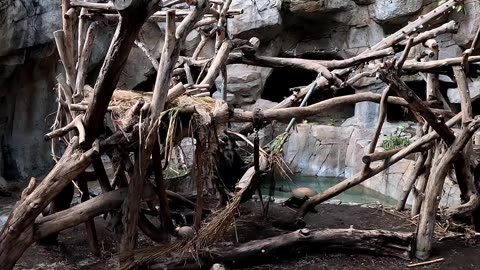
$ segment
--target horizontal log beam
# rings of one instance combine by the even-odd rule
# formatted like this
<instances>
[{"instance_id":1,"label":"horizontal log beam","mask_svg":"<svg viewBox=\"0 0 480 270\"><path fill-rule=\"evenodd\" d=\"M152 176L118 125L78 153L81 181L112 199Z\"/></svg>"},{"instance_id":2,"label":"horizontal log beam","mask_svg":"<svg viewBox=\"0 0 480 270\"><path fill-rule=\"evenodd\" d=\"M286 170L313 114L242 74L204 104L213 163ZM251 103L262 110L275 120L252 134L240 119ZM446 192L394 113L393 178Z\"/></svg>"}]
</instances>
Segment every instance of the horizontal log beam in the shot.
<instances>
[{"instance_id":1,"label":"horizontal log beam","mask_svg":"<svg viewBox=\"0 0 480 270\"><path fill-rule=\"evenodd\" d=\"M402 150L404 148L397 148L399 149L395 149L387 151L380 152L376 152L369 154L364 155L362 158L362 162L367 165L375 161L388 159L394 155ZM417 149L415 149L412 153L428 151L431 147L431 144L426 144Z\"/></svg>"},{"instance_id":2,"label":"horizontal log beam","mask_svg":"<svg viewBox=\"0 0 480 270\"><path fill-rule=\"evenodd\" d=\"M346 96L337 97L322 101L312 105L304 107L278 108L278 109L273 108L263 111L263 119L266 121L271 121L276 120L280 121L285 120L289 120L293 117L300 119L302 119L316 115L322 112L330 110L337 107L366 101L379 103L381 99L381 95L375 93L368 92L364 93L360 93ZM230 121L235 122L253 122L253 112L236 109L231 117ZM388 97L387 101L392 104L409 107L409 104L403 98L397 97ZM431 109L434 111L440 113L445 110Z\"/></svg>"},{"instance_id":3,"label":"horizontal log beam","mask_svg":"<svg viewBox=\"0 0 480 270\"><path fill-rule=\"evenodd\" d=\"M413 234L388 231L384 230L329 229L321 230L314 230L303 229L265 239L252 241L235 246L217 246L209 249L209 252L201 253L198 256L205 265L197 265L198 268L208 266L214 263L222 263L231 266L245 267L256 265L279 254L283 254L298 255L299 250L306 249L316 252L334 251L342 251L350 253L373 253L379 255L396 257L404 259L411 259L409 255L413 240ZM191 258L186 259L182 258L175 258L173 261L155 264L151 266L156 269L174 269L187 263L191 262ZM139 252L135 257L144 257L143 252Z\"/></svg>"},{"instance_id":4,"label":"horizontal log beam","mask_svg":"<svg viewBox=\"0 0 480 270\"><path fill-rule=\"evenodd\" d=\"M124 188L102 194L69 209L65 210L43 217L36 219L34 235L35 240L41 239L51 234L73 227L94 217L98 216L111 210L119 208L125 199L128 190Z\"/></svg>"},{"instance_id":5,"label":"horizontal log beam","mask_svg":"<svg viewBox=\"0 0 480 270\"><path fill-rule=\"evenodd\" d=\"M259 66L270 67L285 67L302 69L311 70L316 72L321 71L322 68L333 69L339 69L351 67L374 59L382 58L387 56L394 55L394 51L393 48L387 48L385 49L371 52L363 54L343 60L314 60L295 58L269 57L270 56L253 56L249 57L243 56L237 53L232 53L229 58L229 64L240 63Z\"/></svg>"}]
</instances>

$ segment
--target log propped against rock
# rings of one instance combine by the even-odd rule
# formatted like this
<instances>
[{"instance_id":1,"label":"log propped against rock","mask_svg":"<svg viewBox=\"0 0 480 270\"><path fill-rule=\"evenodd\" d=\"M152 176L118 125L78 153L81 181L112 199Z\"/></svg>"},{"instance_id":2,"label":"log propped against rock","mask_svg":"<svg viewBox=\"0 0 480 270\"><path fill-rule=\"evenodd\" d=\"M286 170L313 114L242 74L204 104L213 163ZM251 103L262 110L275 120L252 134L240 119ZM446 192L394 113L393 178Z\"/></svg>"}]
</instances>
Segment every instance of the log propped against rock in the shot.
<instances>
[{"instance_id":1,"label":"log propped against rock","mask_svg":"<svg viewBox=\"0 0 480 270\"><path fill-rule=\"evenodd\" d=\"M303 229L274 237L227 247L217 244L235 221L239 206L257 191L265 210L271 201L264 202L260 186L266 174L289 176L290 170L281 156L290 128L263 149L259 143L259 130L272 121L300 120L344 106L365 102L380 103L379 120L368 150L363 157L362 169L353 176L308 199L286 222L296 227L305 225L303 217L317 205L380 173L413 153L419 153L415 169L409 179L398 209L403 208L411 189L415 196L415 212L421 211L416 244L416 256L425 259L430 254L439 198L449 168L453 165L462 196L462 205L447 210L445 218L464 215L479 221L478 179L473 178L470 154L472 150L471 136L480 126L480 120L473 113L466 77L473 73L468 66L480 61L480 56L473 54L478 36L462 57L438 60L438 43L434 40L438 35L458 31L454 21L431 27L436 19L456 8L463 1L449 0L357 55L344 60L313 60L263 56L259 37L253 37L248 40L230 39L227 26L228 19L242 12L230 8L232 1L211 0L162 2L142 0L102 3L62 0L63 28L54 34L58 52L64 69L57 78L57 112L52 130L44 138L52 141L53 156L57 157L55 145L63 143L66 149L48 175L40 182L33 181L24 192L0 234L0 269L12 269L25 250L36 241L55 237L59 232L85 222L91 252L99 256L94 218L102 214L120 228L119 255L121 269L129 269L158 260L168 266L182 263L169 255L181 254L182 262L195 259L186 250L198 255L205 263L221 262L236 265L243 264L292 250L315 248L330 251L364 252L408 258L413 247L413 234L374 230L337 229L319 231ZM269 109L249 111L234 108L227 102L228 66L235 63L267 67L285 67L312 71L317 74L315 81L306 86L298 86L289 97ZM394 104L411 111L419 123L418 137L408 146L387 151L377 150L388 107ZM116 89L132 48L135 44L146 56L156 73L152 92ZM332 97L305 106L311 96L321 91L338 91L355 85L361 78L378 76L387 84L383 94L367 92ZM89 74L89 65L100 22L94 20L117 23L115 33L98 74ZM165 22L165 40L158 52L152 54L138 36L146 21ZM438 73L454 74L461 95L461 113L454 112L439 90ZM191 175L197 196L191 200L170 190L168 171L173 168ZM403 75L420 73L427 82L425 101L403 81ZM188 208L193 214L189 235L179 235L175 226L186 226L175 219L175 208ZM91 164L102 191L101 195L91 198L84 178L86 170ZM195 138L194 159L190 165L178 150L183 138ZM183 55L183 43L193 30L200 32L201 40L191 56ZM138 229L162 245L148 250L137 250ZM77 183L83 196L79 205L69 208L71 198L67 195L72 183ZM249 144L247 157L241 158L232 134ZM210 97L216 79L222 79L224 86L221 100ZM214 211L206 208L206 197L219 194L221 202ZM108 175L101 158L104 153L112 160L114 175ZM426 51L413 60L408 58L415 46L424 46ZM213 54L206 58L202 52L209 41L215 44ZM58 198L66 198L64 208L54 207ZM230 130L230 123L246 123L237 130ZM96 78L93 88L86 84L89 75ZM181 2L190 5L188 10L176 8ZM452 128L460 123L461 131L455 133ZM252 132L254 137L253 143L245 134ZM424 162L429 166L423 170L420 165ZM430 61L416 61L428 56ZM49 215L40 216L43 210Z\"/></svg>"}]
</instances>

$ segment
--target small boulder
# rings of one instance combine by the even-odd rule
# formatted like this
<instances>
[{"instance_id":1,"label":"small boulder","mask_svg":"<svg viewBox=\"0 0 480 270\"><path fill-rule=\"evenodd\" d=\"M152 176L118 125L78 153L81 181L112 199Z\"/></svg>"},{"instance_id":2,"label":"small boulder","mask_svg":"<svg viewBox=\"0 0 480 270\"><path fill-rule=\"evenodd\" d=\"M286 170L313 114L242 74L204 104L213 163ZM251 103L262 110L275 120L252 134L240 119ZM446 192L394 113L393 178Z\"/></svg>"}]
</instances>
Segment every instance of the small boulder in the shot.
<instances>
[{"instance_id":1,"label":"small boulder","mask_svg":"<svg viewBox=\"0 0 480 270\"><path fill-rule=\"evenodd\" d=\"M186 226L181 226L183 227L179 227L176 229L177 233L178 236L183 239L193 237L195 233L194 229L192 227Z\"/></svg>"},{"instance_id":2,"label":"small boulder","mask_svg":"<svg viewBox=\"0 0 480 270\"><path fill-rule=\"evenodd\" d=\"M217 263L215 264L213 264L211 268L211 270L224 270L226 269L224 265Z\"/></svg>"},{"instance_id":3,"label":"small boulder","mask_svg":"<svg viewBox=\"0 0 480 270\"><path fill-rule=\"evenodd\" d=\"M309 188L301 187L293 190L292 191L292 195L297 198L301 199L305 197L312 197L316 195L318 193L313 190Z\"/></svg>"},{"instance_id":4,"label":"small boulder","mask_svg":"<svg viewBox=\"0 0 480 270\"><path fill-rule=\"evenodd\" d=\"M0 196L3 197L7 197L11 196L11 193L7 190L9 189L7 181L1 176L0 177Z\"/></svg>"}]
</instances>

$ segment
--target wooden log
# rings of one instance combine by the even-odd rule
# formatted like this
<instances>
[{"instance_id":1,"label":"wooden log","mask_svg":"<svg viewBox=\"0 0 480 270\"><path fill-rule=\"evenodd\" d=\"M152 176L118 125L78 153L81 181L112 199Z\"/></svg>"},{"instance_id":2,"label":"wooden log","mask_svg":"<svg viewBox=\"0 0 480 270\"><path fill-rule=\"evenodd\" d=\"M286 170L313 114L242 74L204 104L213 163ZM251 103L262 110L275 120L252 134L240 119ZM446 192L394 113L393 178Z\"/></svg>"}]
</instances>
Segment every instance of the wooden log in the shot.
<instances>
[{"instance_id":1,"label":"wooden log","mask_svg":"<svg viewBox=\"0 0 480 270\"><path fill-rule=\"evenodd\" d=\"M71 122L64 127L61 128L48 133L44 136L45 141L46 140L50 140L54 138L60 137L65 135L70 131L74 129L78 130L79 138L79 142L82 144L85 140L85 131L82 119L83 119L83 114L82 114L80 115L79 115Z\"/></svg>"},{"instance_id":2,"label":"wooden log","mask_svg":"<svg viewBox=\"0 0 480 270\"><path fill-rule=\"evenodd\" d=\"M385 38L381 41L373 46L370 51L382 49L393 46L393 45L398 43L402 40L407 36L411 35L421 29L430 22L437 18L442 16L448 12L454 10L457 5L461 4L464 0L449 0L431 11L424 15L419 16L419 18L414 21L409 23L404 27L400 29L394 33Z\"/></svg>"},{"instance_id":3,"label":"wooden log","mask_svg":"<svg viewBox=\"0 0 480 270\"><path fill-rule=\"evenodd\" d=\"M205 77L200 84L205 84L209 86L208 88L211 88L215 80L218 76L222 68L225 64L228 57L228 55L232 48L232 43L228 40L223 42L214 59L211 64Z\"/></svg>"},{"instance_id":4,"label":"wooden log","mask_svg":"<svg viewBox=\"0 0 480 270\"><path fill-rule=\"evenodd\" d=\"M378 142L379 137L381 133L382 127L387 115L386 114L386 109L388 98L388 97L390 90L390 86L387 86L383 91L380 102L380 109L378 121L376 129L373 137L368 149L368 154L372 154L374 152ZM370 170L369 163L364 162L365 166L364 165L363 171L365 172L368 170ZM362 161L366 161L363 159L362 157Z\"/></svg>"},{"instance_id":5,"label":"wooden log","mask_svg":"<svg viewBox=\"0 0 480 270\"><path fill-rule=\"evenodd\" d=\"M226 0L223 4L219 9L220 11L218 20L217 24L217 28L221 31L217 31L215 43L215 48L217 52L224 41L226 36L226 32L227 24L226 26L227 20L227 13L229 9L232 2L232 0Z\"/></svg>"},{"instance_id":6,"label":"wooden log","mask_svg":"<svg viewBox=\"0 0 480 270\"><path fill-rule=\"evenodd\" d=\"M74 193L74 185L72 181L58 194L57 194L50 204L42 211L42 216L47 216L66 209L70 208ZM38 240L39 244L53 245L57 243L58 233L54 233L54 234L46 236L46 237Z\"/></svg>"},{"instance_id":7,"label":"wooden log","mask_svg":"<svg viewBox=\"0 0 480 270\"><path fill-rule=\"evenodd\" d=\"M92 158L92 165L94 169L95 173L96 176L99 182L102 192L102 193L106 193L112 191L113 189L111 186L109 178L107 174L103 163L101 157L96 156Z\"/></svg>"},{"instance_id":8,"label":"wooden log","mask_svg":"<svg viewBox=\"0 0 480 270\"><path fill-rule=\"evenodd\" d=\"M364 164L368 164L381 160L386 160L390 158L405 148L396 148L398 149L394 149L386 151L378 152L374 152L370 154L367 154L362 157L362 161ZM411 152L413 153L422 152L427 150L432 146L430 143L426 143L426 144L421 146L413 151Z\"/></svg>"},{"instance_id":9,"label":"wooden log","mask_svg":"<svg viewBox=\"0 0 480 270\"><path fill-rule=\"evenodd\" d=\"M461 65L463 60L462 57L454 57L456 58L451 58L439 60L424 62L419 62L411 60L406 61L403 67L403 70L409 72L437 72L445 70L450 67L456 65ZM468 58L468 63L473 63L480 62L480 56L472 56Z\"/></svg>"},{"instance_id":10,"label":"wooden log","mask_svg":"<svg viewBox=\"0 0 480 270\"><path fill-rule=\"evenodd\" d=\"M95 223L92 217L85 222L85 223L87 239L87 243L88 243L90 250L95 256L99 256L102 254L101 253L96 232ZM86 179L81 174L77 179L77 184L81 192L81 202L85 202L88 201L90 196L89 191L88 185Z\"/></svg>"},{"instance_id":11,"label":"wooden log","mask_svg":"<svg viewBox=\"0 0 480 270\"><path fill-rule=\"evenodd\" d=\"M41 217L36 220L35 225L36 228L34 236L35 239L40 239L48 235L73 227L94 217L98 216L111 210L119 208L124 200L127 193L127 188L118 189L95 197L83 203L77 205L69 209L45 217Z\"/></svg>"},{"instance_id":12,"label":"wooden log","mask_svg":"<svg viewBox=\"0 0 480 270\"><path fill-rule=\"evenodd\" d=\"M64 55L65 58L62 58L62 62L66 60L66 66L70 68L68 72L71 77L67 76L67 83L73 90L75 86L76 71L75 68L75 48L74 43L75 39L74 26L76 18L75 14L75 9L71 9L70 0L62 0L62 19L63 33ZM54 34L55 37L55 31Z\"/></svg>"},{"instance_id":13,"label":"wooden log","mask_svg":"<svg viewBox=\"0 0 480 270\"><path fill-rule=\"evenodd\" d=\"M150 61L155 70L159 71L158 70L158 66L159 64L158 62L150 52L144 43L140 41L137 39L136 41L135 39L135 44L145 55Z\"/></svg>"},{"instance_id":14,"label":"wooden log","mask_svg":"<svg viewBox=\"0 0 480 270\"><path fill-rule=\"evenodd\" d=\"M445 141L448 146L452 146L455 136L452 130L446 126L442 119L437 118L431 109L402 81L400 79L397 74L391 70L382 70L379 71L383 80L388 83L391 83L393 88L399 96L403 97L411 106L410 108L418 112L428 123L441 137ZM470 166L462 152L455 161L454 164L457 179L470 179L471 175Z\"/></svg>"},{"instance_id":15,"label":"wooden log","mask_svg":"<svg viewBox=\"0 0 480 270\"><path fill-rule=\"evenodd\" d=\"M222 95L222 99L224 102L228 102L228 82L227 67L225 66L223 67L222 67L221 71L223 83Z\"/></svg>"},{"instance_id":16,"label":"wooden log","mask_svg":"<svg viewBox=\"0 0 480 270\"><path fill-rule=\"evenodd\" d=\"M463 69L461 66L454 66L453 69L454 74L457 84L459 93L461 100L462 126L465 127L471 120L473 116L472 107L469 88L467 82L467 78Z\"/></svg>"},{"instance_id":17,"label":"wooden log","mask_svg":"<svg viewBox=\"0 0 480 270\"><path fill-rule=\"evenodd\" d=\"M369 92L354 94L346 96L341 96L322 101L308 106L295 108L273 108L263 111L263 116L265 121L271 121L275 120L280 121L287 121L294 117L299 119L303 119L318 114L319 112L331 110L333 108L347 105L348 104L354 104L360 102L368 101L372 102L379 103L382 95ZM236 109L233 114L230 120L233 122L253 122L253 112L249 111L243 111L239 109ZM403 98L397 97L388 97L387 101L392 104L394 104L408 107L410 105ZM432 111L441 112L438 110L434 110Z\"/></svg>"},{"instance_id":18,"label":"wooden log","mask_svg":"<svg viewBox=\"0 0 480 270\"><path fill-rule=\"evenodd\" d=\"M199 254L199 259L205 264L196 266L199 267L207 268L214 263L223 263L235 267L249 267L257 265L263 261L272 259L281 254L285 256L292 255L298 255L299 250L310 250L316 252L328 252L333 250L350 253L364 253L396 257L404 259L409 259L409 251L412 245L413 239L413 234L409 233L403 233L381 230L334 229L314 230L302 229L296 231L264 239L251 241L235 246L214 246L207 252ZM173 269L184 265L191 261L191 258L176 258L172 261L168 261L152 265L156 269Z\"/></svg>"},{"instance_id":19,"label":"wooden log","mask_svg":"<svg viewBox=\"0 0 480 270\"><path fill-rule=\"evenodd\" d=\"M379 230L332 229L318 230L319 231L304 229L286 234L261 240L256 240L248 242L237 247L213 249L214 258L214 262L240 262L251 261L258 264L258 262L255 258L272 256L282 249L301 246L311 248L329 250L329 244L341 249L359 252L374 252L378 254L397 257L406 259L409 258L409 251L411 247L413 236L411 233L401 233Z\"/></svg>"},{"instance_id":20,"label":"wooden log","mask_svg":"<svg viewBox=\"0 0 480 270\"><path fill-rule=\"evenodd\" d=\"M85 152L77 149L78 145L78 138L75 137L67 149L62 157L52 170L29 196L12 211L5 225L0 234L0 269L11 270L18 259L33 241L33 224L35 219L40 213L53 199L63 189L74 179L89 166L91 156L98 153L96 149L91 149Z\"/></svg>"},{"instance_id":21,"label":"wooden log","mask_svg":"<svg viewBox=\"0 0 480 270\"><path fill-rule=\"evenodd\" d=\"M417 181L414 188L413 189L413 202L411 210L411 216L413 217L419 214L420 210L422 204L427 183L427 181L429 177L432 164L432 162L435 150L435 145L433 149L429 149L427 155L426 160L424 166L424 171L420 176Z\"/></svg>"},{"instance_id":22,"label":"wooden log","mask_svg":"<svg viewBox=\"0 0 480 270\"><path fill-rule=\"evenodd\" d=\"M112 2L104 3L96 3L84 1L71 1L71 3L70 3L72 7L77 7L89 9L105 11L117 11L117 10Z\"/></svg>"},{"instance_id":23,"label":"wooden log","mask_svg":"<svg viewBox=\"0 0 480 270\"><path fill-rule=\"evenodd\" d=\"M141 156L143 151L135 152L134 173L129 182L127 198L122 207L122 222L124 230L121 237L120 248L120 265L124 265L134 258L132 252L137 243L137 228L140 211L140 202L142 198L142 194L138 190L143 190L144 182L148 177L146 168L148 165L148 160ZM139 143L139 149L143 149L145 147L141 140ZM140 171L143 170L143 173Z\"/></svg>"},{"instance_id":24,"label":"wooden log","mask_svg":"<svg viewBox=\"0 0 480 270\"><path fill-rule=\"evenodd\" d=\"M426 160L426 154L422 152L420 153L419 153L414 166L413 170L410 174L405 182L405 186L403 188L402 192L395 208L398 212L404 210L405 206L407 200L411 190L420 174L421 174L423 169L425 165L424 163Z\"/></svg>"},{"instance_id":25,"label":"wooden log","mask_svg":"<svg viewBox=\"0 0 480 270\"><path fill-rule=\"evenodd\" d=\"M82 47L82 51L79 52L79 59L75 87L75 91L73 95L73 100L76 104L83 100L84 95L83 94L85 84L85 80L87 76L89 63L91 58L93 46L98 24L97 22L93 22L89 27L86 33L85 42Z\"/></svg>"},{"instance_id":26,"label":"wooden log","mask_svg":"<svg viewBox=\"0 0 480 270\"><path fill-rule=\"evenodd\" d=\"M401 69L409 54L411 47L412 49L413 41L415 39L411 38L409 39L408 39L407 43L403 52L401 56L398 60L396 64L396 68L397 70L401 70Z\"/></svg>"},{"instance_id":27,"label":"wooden log","mask_svg":"<svg viewBox=\"0 0 480 270\"><path fill-rule=\"evenodd\" d=\"M59 55L65 70L66 78L66 84L70 87L68 88L73 89L72 85L75 80L75 66L73 62L69 59L69 53L67 48L67 44L65 44L65 39L66 41L65 35L63 30L58 30L53 33ZM70 92L72 92L71 89Z\"/></svg>"},{"instance_id":28,"label":"wooden log","mask_svg":"<svg viewBox=\"0 0 480 270\"><path fill-rule=\"evenodd\" d=\"M82 119L84 114L80 114L82 115L79 115L71 122L67 125L62 128L60 128L51 132L47 133L44 138L46 141L66 135L71 130L75 129L77 130L79 135L78 134L79 142L82 144L85 140L85 128L84 128Z\"/></svg>"},{"instance_id":29,"label":"wooden log","mask_svg":"<svg viewBox=\"0 0 480 270\"><path fill-rule=\"evenodd\" d=\"M285 67L296 68L314 71L318 73L322 72L325 69L338 69L351 67L371 60L385 57L394 54L393 48L388 48L363 54L344 60L314 60L295 58L287 58L263 56L246 57L238 54L231 54L229 58L229 64L238 63L242 63L252 65L268 67Z\"/></svg>"},{"instance_id":30,"label":"wooden log","mask_svg":"<svg viewBox=\"0 0 480 270\"><path fill-rule=\"evenodd\" d=\"M430 256L431 247L435 224L437 208L440 200L444 182L450 166L449 166L459 155L474 133L480 126L480 117L477 117L466 126L448 149L439 162L438 166L436 166L431 175L427 184L425 198L421 209L416 241L416 247L415 256L420 259L425 260Z\"/></svg>"},{"instance_id":31,"label":"wooden log","mask_svg":"<svg viewBox=\"0 0 480 270\"><path fill-rule=\"evenodd\" d=\"M196 231L200 229L202 222L202 218L204 203L204 190L208 175L208 167L212 164L209 164L210 160L209 153L207 153L207 147L208 135L205 134L210 134L204 128L200 128L197 132L196 139L195 151L194 166L194 174L196 185L196 193L197 191L194 222L193 226Z\"/></svg>"},{"instance_id":32,"label":"wooden log","mask_svg":"<svg viewBox=\"0 0 480 270\"><path fill-rule=\"evenodd\" d=\"M479 200L480 202L478 191L475 185L473 176L470 165L471 163L471 158L473 151L473 144L471 139L466 145L463 151L465 159L465 164L467 164L464 168L464 173L465 178L457 179L457 181L462 192L463 202L470 202L470 207L476 208L478 205ZM465 129L471 120L473 116L472 105L470 96L470 92L468 87L467 80L464 69L459 66L454 66L453 70L457 83L461 100L462 126ZM470 211L470 210L463 211L455 210L451 213L456 213Z\"/></svg>"},{"instance_id":33,"label":"wooden log","mask_svg":"<svg viewBox=\"0 0 480 270\"><path fill-rule=\"evenodd\" d=\"M381 74L381 78L387 83L390 83L393 89L398 95L406 100L410 104L412 109L413 109L422 115L422 116L437 133L445 140L447 144L451 145L455 139L453 132L439 119L435 115L427 105L416 95L414 91L409 88L398 76L393 70L380 69L379 72Z\"/></svg>"},{"instance_id":34,"label":"wooden log","mask_svg":"<svg viewBox=\"0 0 480 270\"><path fill-rule=\"evenodd\" d=\"M175 36L175 11L170 11L167 16L167 23L165 43L162 52L157 74L152 101L150 108L150 119L147 130L143 125L140 128L143 134L150 132L151 129L153 133L150 140L144 134L139 144L140 151L135 154L135 159L134 174L130 181L128 196L123 208L123 217L124 231L121 238L120 255L121 253L120 264L123 265L129 263L133 258L133 250L136 245L138 220L140 207L141 195L138 191L143 189L144 182L147 178L147 169L157 136L157 130L158 118L163 110L165 105L171 76L173 69L179 54L179 46L175 46L176 41Z\"/></svg>"},{"instance_id":35,"label":"wooden log","mask_svg":"<svg viewBox=\"0 0 480 270\"><path fill-rule=\"evenodd\" d=\"M160 154L160 146L158 141L155 146L154 150L152 154L153 166L153 170L155 178L155 182L156 186L155 191L159 201L160 209L160 221L165 231L173 235L175 231L174 223L173 225L170 209L168 202L166 188L166 183L163 176L162 164Z\"/></svg>"},{"instance_id":36,"label":"wooden log","mask_svg":"<svg viewBox=\"0 0 480 270\"><path fill-rule=\"evenodd\" d=\"M414 46L418 44L422 43L430 39L434 39L435 38L439 35L446 33L456 33L458 30L459 25L454 21L452 20L446 23L445 23L440 26L430 30L421 33L414 37L413 43L412 45ZM405 45L407 41L402 41L398 44L402 45Z\"/></svg>"},{"instance_id":37,"label":"wooden log","mask_svg":"<svg viewBox=\"0 0 480 270\"><path fill-rule=\"evenodd\" d=\"M79 18L78 25L78 29L77 36L78 34L77 43L77 50L78 54L77 63L77 69L80 62L81 54L82 50L83 52L83 47L85 43L86 36L89 26L89 21L85 18L85 14L89 11L85 8L81 8Z\"/></svg>"},{"instance_id":38,"label":"wooden log","mask_svg":"<svg viewBox=\"0 0 480 270\"><path fill-rule=\"evenodd\" d=\"M158 71L154 87L151 108L151 116L149 124L151 128L164 109L172 72L180 53L180 47L175 36L176 32L175 17L175 11L173 10L167 13L167 21L165 35L165 40L161 55ZM149 147L153 147L152 143Z\"/></svg>"},{"instance_id":39,"label":"wooden log","mask_svg":"<svg viewBox=\"0 0 480 270\"><path fill-rule=\"evenodd\" d=\"M130 8L122 11L119 23L117 27L110 47L108 51L94 87L94 95L86 113L84 120L86 132L86 141L87 145L93 142L93 141L99 133L103 126L104 116L107 110L110 100L115 89L121 73L126 63L128 56L140 29L149 15L146 7L155 2L147 3L149 1L135 1Z\"/></svg>"},{"instance_id":40,"label":"wooden log","mask_svg":"<svg viewBox=\"0 0 480 270\"><path fill-rule=\"evenodd\" d=\"M427 100L431 100L436 98L437 96L437 92L439 92L439 87L440 87L439 83L438 76L437 74L428 73L426 82L427 84L426 94ZM429 57L430 61L434 60L438 60L438 55L439 51L438 44L435 39L430 39L425 42L425 45L430 49L431 53Z\"/></svg>"},{"instance_id":41,"label":"wooden log","mask_svg":"<svg viewBox=\"0 0 480 270\"><path fill-rule=\"evenodd\" d=\"M175 63L176 63L180 52L180 46L184 41L187 35L206 10L208 4L208 0L200 0L196 2L195 9L190 12L176 29L175 24L175 11L167 11L167 25L165 41L161 56L150 109L149 121L147 121L147 125L148 129L144 130L144 134L139 147L140 152L137 156L137 161L135 165L135 172L129 187L128 199L124 209L124 224L125 230L121 240L121 257L120 264L124 265L133 259L133 250L136 244L136 229L138 222L138 218L141 196L137 191L142 189L149 160L153 150L154 144L157 139L157 132L158 118L164 109L167 97L170 81Z\"/></svg>"}]
</instances>

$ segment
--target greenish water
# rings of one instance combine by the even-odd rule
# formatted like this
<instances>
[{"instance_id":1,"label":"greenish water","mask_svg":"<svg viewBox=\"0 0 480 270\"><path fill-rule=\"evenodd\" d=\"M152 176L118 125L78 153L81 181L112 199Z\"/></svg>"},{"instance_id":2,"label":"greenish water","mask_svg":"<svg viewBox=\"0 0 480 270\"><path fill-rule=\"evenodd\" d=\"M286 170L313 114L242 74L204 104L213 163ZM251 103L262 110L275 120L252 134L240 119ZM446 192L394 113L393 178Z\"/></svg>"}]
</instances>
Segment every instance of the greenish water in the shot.
<instances>
[{"instance_id":1,"label":"greenish water","mask_svg":"<svg viewBox=\"0 0 480 270\"><path fill-rule=\"evenodd\" d=\"M320 193L340 182L345 179L341 178L321 177L316 177L294 176L291 181L287 180L281 180L276 182L275 194L274 196L276 202L281 202L291 197L291 190L300 187L306 187ZM365 204L378 203L387 206L395 206L397 200L360 185L358 185L351 188L328 201L329 202L340 202L348 204ZM266 186L262 188L263 195L268 194L268 187Z\"/></svg>"}]
</instances>

